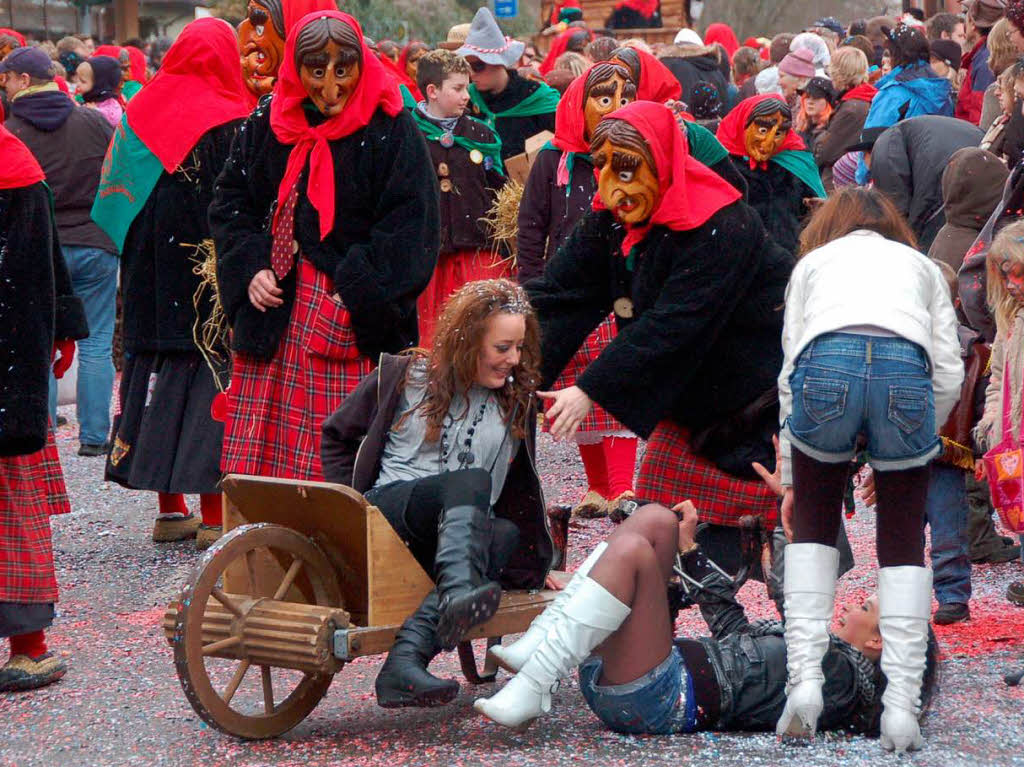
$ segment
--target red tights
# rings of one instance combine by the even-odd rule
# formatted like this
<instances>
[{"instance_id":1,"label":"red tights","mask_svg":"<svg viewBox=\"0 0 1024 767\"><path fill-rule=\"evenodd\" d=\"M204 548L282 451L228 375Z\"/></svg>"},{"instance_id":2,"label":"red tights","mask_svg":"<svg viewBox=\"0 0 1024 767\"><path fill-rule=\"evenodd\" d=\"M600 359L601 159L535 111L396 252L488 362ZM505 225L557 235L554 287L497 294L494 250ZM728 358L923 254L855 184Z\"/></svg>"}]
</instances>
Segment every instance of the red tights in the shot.
<instances>
[{"instance_id":1,"label":"red tights","mask_svg":"<svg viewBox=\"0 0 1024 767\"><path fill-rule=\"evenodd\" d=\"M200 494L200 511L203 523L209 526L217 527L222 525L222 497L220 493ZM189 514L183 494L174 493L158 493L158 505L160 514L178 513L184 515Z\"/></svg>"},{"instance_id":2,"label":"red tights","mask_svg":"<svg viewBox=\"0 0 1024 767\"><path fill-rule=\"evenodd\" d=\"M46 653L48 649L45 638L45 632L41 630L30 633L12 636L10 638L10 648L11 656L20 655L26 655L33 659L37 659Z\"/></svg>"},{"instance_id":3,"label":"red tights","mask_svg":"<svg viewBox=\"0 0 1024 767\"><path fill-rule=\"evenodd\" d=\"M585 468L589 489L610 500L617 499L622 493L633 490L637 445L636 437L612 437L604 437L599 443L579 445L580 454Z\"/></svg>"}]
</instances>

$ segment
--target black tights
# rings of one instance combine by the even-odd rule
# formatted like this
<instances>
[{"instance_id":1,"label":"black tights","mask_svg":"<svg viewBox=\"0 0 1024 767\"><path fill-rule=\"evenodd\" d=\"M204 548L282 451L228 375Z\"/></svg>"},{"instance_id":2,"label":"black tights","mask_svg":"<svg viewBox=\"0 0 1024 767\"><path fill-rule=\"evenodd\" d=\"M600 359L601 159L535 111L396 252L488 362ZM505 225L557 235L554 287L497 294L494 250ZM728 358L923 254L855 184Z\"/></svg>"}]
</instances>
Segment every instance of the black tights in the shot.
<instances>
[{"instance_id":1,"label":"black tights","mask_svg":"<svg viewBox=\"0 0 1024 767\"><path fill-rule=\"evenodd\" d=\"M923 529L930 471L928 466L897 471L874 471L877 495L876 540L879 567L905 566L924 566L924 548ZM842 505L850 467L849 463L824 463L805 455L794 446L792 450L794 496L793 543L817 543L835 546L841 523Z\"/></svg>"}]
</instances>

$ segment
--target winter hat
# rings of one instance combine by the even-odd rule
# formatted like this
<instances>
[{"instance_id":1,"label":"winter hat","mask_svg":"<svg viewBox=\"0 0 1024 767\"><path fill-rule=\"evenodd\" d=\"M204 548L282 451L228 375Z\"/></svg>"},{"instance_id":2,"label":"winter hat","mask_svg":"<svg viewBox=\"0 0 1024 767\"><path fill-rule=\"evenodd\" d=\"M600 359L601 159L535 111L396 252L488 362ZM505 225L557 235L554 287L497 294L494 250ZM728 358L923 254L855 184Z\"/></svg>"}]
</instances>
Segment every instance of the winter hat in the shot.
<instances>
[{"instance_id":1,"label":"winter hat","mask_svg":"<svg viewBox=\"0 0 1024 767\"><path fill-rule=\"evenodd\" d=\"M515 40L504 35L488 7L481 7L476 13L471 24L469 32L463 44L455 53L467 57L474 57L487 64L515 68L525 49L525 43Z\"/></svg>"},{"instance_id":2,"label":"winter hat","mask_svg":"<svg viewBox=\"0 0 1024 767\"><path fill-rule=\"evenodd\" d=\"M827 78L815 76L811 78L805 86L798 91L816 99L822 98L827 100L830 104L835 105L838 101L838 95L831 81Z\"/></svg>"},{"instance_id":3,"label":"winter hat","mask_svg":"<svg viewBox=\"0 0 1024 767\"><path fill-rule=\"evenodd\" d=\"M693 45L702 46L704 41L694 29L684 28L677 33L674 39L674 44L679 45Z\"/></svg>"},{"instance_id":4,"label":"winter hat","mask_svg":"<svg viewBox=\"0 0 1024 767\"><path fill-rule=\"evenodd\" d=\"M810 50L813 55L813 65L816 70L823 70L830 64L831 58L827 45L823 39L816 34L809 32L804 32L795 36L790 45L790 52L794 52L802 48Z\"/></svg>"},{"instance_id":5,"label":"winter hat","mask_svg":"<svg viewBox=\"0 0 1024 767\"><path fill-rule=\"evenodd\" d=\"M811 25L812 27L829 29L841 38L845 35L845 31L841 23L834 17L829 16L817 20Z\"/></svg>"},{"instance_id":6,"label":"winter hat","mask_svg":"<svg viewBox=\"0 0 1024 767\"><path fill-rule=\"evenodd\" d=\"M781 74L785 74L799 78L809 78L815 76L814 56L811 50L807 48L800 48L793 51L784 57L778 66L778 70Z\"/></svg>"},{"instance_id":7,"label":"winter hat","mask_svg":"<svg viewBox=\"0 0 1024 767\"><path fill-rule=\"evenodd\" d=\"M0 73L11 72L22 74L27 74L34 78L52 80L55 74L52 60L42 49L35 47L21 47L12 51L0 64Z\"/></svg>"},{"instance_id":8,"label":"winter hat","mask_svg":"<svg viewBox=\"0 0 1024 767\"><path fill-rule=\"evenodd\" d=\"M778 76L779 72L777 67L770 67L761 71L755 78L755 89L758 94L773 93L781 93Z\"/></svg>"},{"instance_id":9,"label":"winter hat","mask_svg":"<svg viewBox=\"0 0 1024 767\"><path fill-rule=\"evenodd\" d=\"M930 56L944 62L958 72L960 70L962 52L960 47L956 42L947 39L933 40L930 45Z\"/></svg>"}]
</instances>

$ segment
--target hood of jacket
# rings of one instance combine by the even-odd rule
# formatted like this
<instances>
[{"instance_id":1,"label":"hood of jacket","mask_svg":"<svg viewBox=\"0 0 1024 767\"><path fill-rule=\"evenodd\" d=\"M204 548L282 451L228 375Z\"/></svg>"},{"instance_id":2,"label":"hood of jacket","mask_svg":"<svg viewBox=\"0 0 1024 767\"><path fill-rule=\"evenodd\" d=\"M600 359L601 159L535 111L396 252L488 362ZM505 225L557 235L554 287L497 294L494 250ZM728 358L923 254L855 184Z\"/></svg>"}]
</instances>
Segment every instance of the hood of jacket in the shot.
<instances>
[{"instance_id":1,"label":"hood of jacket","mask_svg":"<svg viewBox=\"0 0 1024 767\"><path fill-rule=\"evenodd\" d=\"M62 126L66 121L75 107L74 103L68 95L59 90L34 92L15 99L10 104L11 114L24 120L39 130L47 132L53 132Z\"/></svg>"},{"instance_id":2,"label":"hood of jacket","mask_svg":"<svg viewBox=\"0 0 1024 767\"><path fill-rule=\"evenodd\" d=\"M942 191L947 223L979 231L1001 200L1005 183L1009 173L1007 167L994 154L976 147L966 147L955 151L942 175Z\"/></svg>"},{"instance_id":3,"label":"hood of jacket","mask_svg":"<svg viewBox=\"0 0 1024 767\"><path fill-rule=\"evenodd\" d=\"M918 65L893 70L890 74L880 80L877 85L879 92L889 88L902 87L908 90L920 102L923 109L918 109L916 113L941 114L951 98L951 86L948 80L938 77L928 65Z\"/></svg>"}]
</instances>

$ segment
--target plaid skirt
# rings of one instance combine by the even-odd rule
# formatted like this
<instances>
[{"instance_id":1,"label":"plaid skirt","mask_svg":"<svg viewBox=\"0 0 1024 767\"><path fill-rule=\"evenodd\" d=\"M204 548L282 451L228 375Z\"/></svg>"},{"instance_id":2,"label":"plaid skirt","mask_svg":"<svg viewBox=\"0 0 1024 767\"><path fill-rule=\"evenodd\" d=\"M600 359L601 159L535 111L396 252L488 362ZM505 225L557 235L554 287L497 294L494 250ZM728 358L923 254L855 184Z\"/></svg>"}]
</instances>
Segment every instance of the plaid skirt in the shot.
<instances>
[{"instance_id":1,"label":"plaid skirt","mask_svg":"<svg viewBox=\"0 0 1024 767\"><path fill-rule=\"evenodd\" d=\"M688 437L687 431L671 421L661 421L646 444L646 451L640 468L636 489L637 496L645 501L657 502L670 508L681 501L691 500L697 509L700 521L719 525L738 526L741 517L747 515L762 515L770 526L774 526L777 518L777 497L763 482L738 478L724 472L708 460L690 450L687 443Z\"/></svg>"},{"instance_id":2,"label":"plaid skirt","mask_svg":"<svg viewBox=\"0 0 1024 767\"><path fill-rule=\"evenodd\" d=\"M485 250L461 250L450 253L441 254L430 281L418 298L417 306L420 346L430 348L432 344L434 329L443 309L445 301L465 284L473 281L505 278L510 276L510 260L503 259Z\"/></svg>"},{"instance_id":3,"label":"plaid skirt","mask_svg":"<svg viewBox=\"0 0 1024 767\"><path fill-rule=\"evenodd\" d=\"M71 512L52 430L43 449L28 455L0 458L0 602L35 603L57 602L58 592L54 566L49 515Z\"/></svg>"},{"instance_id":4,"label":"plaid skirt","mask_svg":"<svg viewBox=\"0 0 1024 767\"><path fill-rule=\"evenodd\" d=\"M584 343L572 358L552 388L558 390L575 385L576 380L612 341L617 333L617 326L613 315L609 315L587 338ZM577 430L578 441L589 442L588 436L595 437L610 435L629 435L629 430L598 405L594 403L589 414ZM545 432L550 424L545 422Z\"/></svg>"},{"instance_id":5,"label":"plaid skirt","mask_svg":"<svg viewBox=\"0 0 1024 767\"><path fill-rule=\"evenodd\" d=\"M263 360L244 354L234 354L221 466L224 472L316 481L323 479L320 452L322 423L375 365L358 351L349 313L335 300L330 279L303 258L299 257L295 300L287 330L271 360Z\"/></svg>"}]
</instances>

